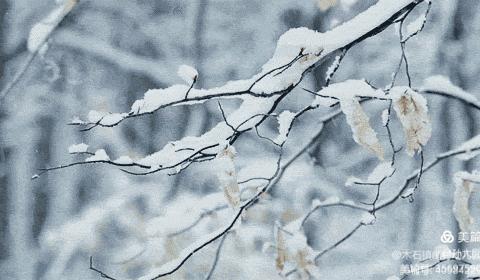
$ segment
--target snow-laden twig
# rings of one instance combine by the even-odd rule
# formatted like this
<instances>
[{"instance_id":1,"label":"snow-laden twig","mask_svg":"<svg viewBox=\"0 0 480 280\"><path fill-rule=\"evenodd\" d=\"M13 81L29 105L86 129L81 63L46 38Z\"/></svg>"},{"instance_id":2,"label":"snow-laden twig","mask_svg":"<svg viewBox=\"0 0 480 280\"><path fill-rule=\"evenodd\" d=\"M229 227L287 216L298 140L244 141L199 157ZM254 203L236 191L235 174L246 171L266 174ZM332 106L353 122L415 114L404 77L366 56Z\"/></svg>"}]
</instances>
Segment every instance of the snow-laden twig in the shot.
<instances>
[{"instance_id":1,"label":"snow-laden twig","mask_svg":"<svg viewBox=\"0 0 480 280\"><path fill-rule=\"evenodd\" d=\"M184 85L176 85L162 90L152 90L146 93L144 98L135 102L129 113L106 113L92 112L87 122L75 122L74 125L85 125L87 130L97 126L114 126L126 119L146 114L150 114L162 108L175 105L195 103L217 98L233 97L243 99L243 104L226 118L231 126L237 127L241 124L241 132L245 132L259 125L265 120L267 116L252 118L252 116L271 113L285 96L298 85L306 73L314 67L326 56L339 49L349 48L359 42L380 32L395 21L402 14L418 5L419 1L403 1L384 0L374 5L353 19L326 33L320 33L304 28L292 29L280 37L274 56L264 66L262 72L247 80L230 82L221 87L207 90L191 89L186 99L185 94L190 88ZM232 144L238 137L239 133L232 134L231 129L225 122L221 122L211 130L199 137L187 137L181 140L169 143L161 150L148 156L133 162L138 166L128 165L133 167L148 166L149 171L140 173L124 170L131 174L145 175L163 170L172 169L176 170L175 174L187 167L194 162L209 160L214 158L221 143L228 141ZM101 163L112 164L106 161Z\"/></svg>"}]
</instances>

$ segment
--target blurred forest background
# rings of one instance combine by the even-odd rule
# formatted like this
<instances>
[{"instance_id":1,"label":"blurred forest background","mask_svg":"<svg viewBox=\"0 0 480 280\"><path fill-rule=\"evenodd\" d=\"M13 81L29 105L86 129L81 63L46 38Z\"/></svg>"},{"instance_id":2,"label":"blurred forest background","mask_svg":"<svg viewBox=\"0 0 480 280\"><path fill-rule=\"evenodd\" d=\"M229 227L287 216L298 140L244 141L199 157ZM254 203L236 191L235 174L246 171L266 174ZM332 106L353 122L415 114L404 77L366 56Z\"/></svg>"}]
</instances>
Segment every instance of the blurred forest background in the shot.
<instances>
[{"instance_id":1,"label":"blurred forest background","mask_svg":"<svg viewBox=\"0 0 480 280\"><path fill-rule=\"evenodd\" d=\"M348 0L329 1L249 0L106 0L98 1L82 0L62 22L51 38L47 52L35 59L23 78L0 104L0 278L5 280L62 279L100 279L99 275L88 269L89 256L93 255L98 266L122 278L137 276L149 268L166 262L197 237L216 229L223 216L213 215L188 232L172 237L145 238L145 222L156 216L179 217L169 223L177 222L184 214L202 210L205 195L219 193L215 177L206 165L198 164L178 176L155 175L135 177L108 166L84 166L52 172L35 180L29 179L39 168L72 162L67 148L72 144L84 142L116 155L127 154L134 158L157 151L169 141L189 135L199 135L222 119L215 102L170 108L111 128L100 128L86 133L66 124L75 116L85 116L89 110L124 112L149 89L164 87L182 81L175 75L179 64L193 65L200 73L198 87L219 86L230 80L251 77L270 58L280 35L290 28L303 26L323 32L357 14L375 2ZM375 165L375 160L353 142L350 129L343 120L330 124L318 144L291 167L276 189L270 202L256 206L248 222L227 238L213 279L278 279L273 257L261 251L263 244L272 240L274 220L287 222L306 212L314 198L323 199L334 196L359 201L371 200L372 193L361 188L344 188L347 176L367 174ZM440 244L439 237L444 230L458 231L452 212L453 172L478 168L478 161L463 163L453 160L444 163L425 175L412 203L402 200L379 214L376 224L365 228L320 261L319 269L326 279L382 279L398 273L400 263L410 261L391 258L393 249L431 249ZM414 87L421 87L425 78L438 74L446 75L458 86L480 98L480 0L439 0L433 2L425 30L407 44L407 50ZM26 41L31 27L50 12L56 3L52 0L0 0L0 88L4 88L28 57ZM336 76L335 81L361 77L381 87L388 84L401 54L396 31L391 27L380 34L359 44L349 51ZM478 113L455 101L428 96L434 132L425 152L428 160L479 133ZM359 215L351 209L325 209L318 212L308 225L306 233L313 248L326 248L351 229ZM238 145L240 165L247 165L247 160L270 165L276 154L270 144L249 133ZM213 259L215 246L211 246L189 261L172 279L203 279ZM313 111L305 116L293 131L291 143L302 142L312 134L312 127L328 110ZM325 63L310 74L302 85L316 91L323 85L329 63ZM282 104L282 108L298 108L313 97L297 88ZM418 166L418 161L402 155L398 160L404 176ZM401 176L384 188L386 193L398 189L403 181ZM480 214L478 194L472 203L474 216ZM225 101L225 110L232 110L238 103ZM277 124L272 122L262 129L275 131ZM295 151L300 145L287 145L287 151ZM371 110L379 116L378 108L372 105ZM462 276L443 276L448 280ZM400 83L405 83L405 77L400 75Z\"/></svg>"}]
</instances>

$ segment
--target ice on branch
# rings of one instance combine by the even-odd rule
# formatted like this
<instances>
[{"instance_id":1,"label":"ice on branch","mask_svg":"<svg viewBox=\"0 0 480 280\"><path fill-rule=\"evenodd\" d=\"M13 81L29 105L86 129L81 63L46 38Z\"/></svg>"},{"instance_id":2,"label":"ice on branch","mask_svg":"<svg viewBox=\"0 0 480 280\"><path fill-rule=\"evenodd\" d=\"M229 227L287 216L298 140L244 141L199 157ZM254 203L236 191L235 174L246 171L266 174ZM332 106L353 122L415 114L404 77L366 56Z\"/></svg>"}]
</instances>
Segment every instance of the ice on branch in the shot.
<instances>
[{"instance_id":1,"label":"ice on branch","mask_svg":"<svg viewBox=\"0 0 480 280\"><path fill-rule=\"evenodd\" d=\"M427 100L417 92L407 87L396 87L391 89L390 93L393 101L393 107L403 127L406 141L406 150L409 156L413 156L416 151L421 151L423 145L427 143L431 136L432 129L428 113Z\"/></svg>"},{"instance_id":2,"label":"ice on branch","mask_svg":"<svg viewBox=\"0 0 480 280\"><path fill-rule=\"evenodd\" d=\"M287 110L288 111L283 111L278 117L277 119L279 124L278 131L279 129L279 134L275 140L273 141L279 145L283 144L287 139L289 131L290 131L292 124L293 121L296 115L296 113L291 112Z\"/></svg>"},{"instance_id":3,"label":"ice on branch","mask_svg":"<svg viewBox=\"0 0 480 280\"><path fill-rule=\"evenodd\" d=\"M81 144L77 144L71 145L68 149L68 151L70 154L85 153L87 152L89 146L88 145L84 143L79 143Z\"/></svg>"},{"instance_id":4,"label":"ice on branch","mask_svg":"<svg viewBox=\"0 0 480 280\"><path fill-rule=\"evenodd\" d=\"M100 149L96 151L93 156L89 157L85 159L85 162L100 161L109 161L110 159L108 155L104 149Z\"/></svg>"},{"instance_id":5,"label":"ice on branch","mask_svg":"<svg viewBox=\"0 0 480 280\"><path fill-rule=\"evenodd\" d=\"M217 154L216 160L216 166L217 170L216 172L220 185L224 192L225 197L232 208L238 208L240 204L240 194L239 187L237 181L237 176L235 164L234 159L236 152L233 146L228 145L224 150Z\"/></svg>"},{"instance_id":6,"label":"ice on branch","mask_svg":"<svg viewBox=\"0 0 480 280\"><path fill-rule=\"evenodd\" d=\"M478 135L468 140L459 146L456 150L459 151L466 151L466 153L462 153L456 157L462 160L469 160L475 157L480 154L480 135Z\"/></svg>"},{"instance_id":7,"label":"ice on branch","mask_svg":"<svg viewBox=\"0 0 480 280\"><path fill-rule=\"evenodd\" d=\"M453 212L456 219L459 225L461 231L465 232L470 231L470 227L474 221L473 217L470 215L469 206L469 200L473 190L473 183L480 183L480 175L478 172L470 173L463 171L457 172L454 176L455 190L454 197Z\"/></svg>"},{"instance_id":8,"label":"ice on branch","mask_svg":"<svg viewBox=\"0 0 480 280\"><path fill-rule=\"evenodd\" d=\"M77 4L78 0L65 0L52 11L43 19L39 22L34 25L30 31L29 36L27 42L27 46L28 50L32 53L39 51L42 46L48 39L50 35L53 31L63 19L73 8Z\"/></svg>"},{"instance_id":9,"label":"ice on branch","mask_svg":"<svg viewBox=\"0 0 480 280\"><path fill-rule=\"evenodd\" d=\"M196 69L190 66L186 65L183 65L179 66L177 73L180 78L185 81L189 85L195 82L198 76L198 73Z\"/></svg>"}]
</instances>

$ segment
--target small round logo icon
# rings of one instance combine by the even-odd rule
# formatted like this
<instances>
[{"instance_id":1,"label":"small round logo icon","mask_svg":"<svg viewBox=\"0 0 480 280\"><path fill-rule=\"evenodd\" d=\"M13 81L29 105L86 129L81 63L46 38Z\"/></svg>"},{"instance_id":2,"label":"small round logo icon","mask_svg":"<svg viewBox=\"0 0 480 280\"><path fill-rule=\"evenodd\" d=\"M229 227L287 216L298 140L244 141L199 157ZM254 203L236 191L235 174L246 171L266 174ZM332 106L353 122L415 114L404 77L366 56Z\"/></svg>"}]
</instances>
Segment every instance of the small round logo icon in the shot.
<instances>
[{"instance_id":1,"label":"small round logo icon","mask_svg":"<svg viewBox=\"0 0 480 280\"><path fill-rule=\"evenodd\" d=\"M446 230L446 231L443 232L440 238L441 242L444 243L453 243L454 239L454 237L451 231Z\"/></svg>"}]
</instances>

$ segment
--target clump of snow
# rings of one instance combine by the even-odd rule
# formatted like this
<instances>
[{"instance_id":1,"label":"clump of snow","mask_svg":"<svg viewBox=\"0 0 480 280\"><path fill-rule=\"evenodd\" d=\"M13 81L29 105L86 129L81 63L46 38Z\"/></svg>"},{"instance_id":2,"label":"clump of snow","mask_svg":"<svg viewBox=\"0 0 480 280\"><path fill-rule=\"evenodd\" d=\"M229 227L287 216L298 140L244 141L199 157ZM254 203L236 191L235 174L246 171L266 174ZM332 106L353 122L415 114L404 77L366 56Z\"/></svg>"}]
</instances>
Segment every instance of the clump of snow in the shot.
<instances>
[{"instance_id":1,"label":"clump of snow","mask_svg":"<svg viewBox=\"0 0 480 280\"><path fill-rule=\"evenodd\" d=\"M370 225L374 223L376 219L376 217L370 213L367 212L367 213L362 214L361 221L362 224L366 225Z\"/></svg>"},{"instance_id":2,"label":"clump of snow","mask_svg":"<svg viewBox=\"0 0 480 280\"><path fill-rule=\"evenodd\" d=\"M188 84L191 84L197 79L198 75L198 71L194 68L190 66L186 65L180 65L177 72L178 76Z\"/></svg>"},{"instance_id":3,"label":"clump of snow","mask_svg":"<svg viewBox=\"0 0 480 280\"><path fill-rule=\"evenodd\" d=\"M459 151L466 151L466 153L461 154L457 156L456 157L462 160L469 160L475 157L480 154L480 135L478 135L468 140L459 146L456 150ZM474 150L476 151L471 151Z\"/></svg>"},{"instance_id":4,"label":"clump of snow","mask_svg":"<svg viewBox=\"0 0 480 280\"><path fill-rule=\"evenodd\" d=\"M334 73L334 72L339 66L341 58L341 56L337 55L332 63L328 68L325 75L325 81L329 81L332 77Z\"/></svg>"},{"instance_id":5,"label":"clump of snow","mask_svg":"<svg viewBox=\"0 0 480 280\"><path fill-rule=\"evenodd\" d=\"M368 179L369 182L378 182L385 178L390 176L394 173L395 169L392 165L392 163L387 161L379 164L376 167L369 176Z\"/></svg>"},{"instance_id":6,"label":"clump of snow","mask_svg":"<svg viewBox=\"0 0 480 280\"><path fill-rule=\"evenodd\" d=\"M405 198L412 196L415 192L416 189L412 187L413 188L409 188L405 190L402 194L402 197Z\"/></svg>"},{"instance_id":7,"label":"clump of snow","mask_svg":"<svg viewBox=\"0 0 480 280\"><path fill-rule=\"evenodd\" d=\"M409 23L406 28L406 37L409 37L416 33L418 33L423 27L427 19L426 20L426 15L424 12L423 14L419 15L416 19Z\"/></svg>"},{"instance_id":8,"label":"clump of snow","mask_svg":"<svg viewBox=\"0 0 480 280\"><path fill-rule=\"evenodd\" d=\"M314 209L322 205L322 202L318 199L314 199L313 201L312 199L311 208L312 209Z\"/></svg>"},{"instance_id":9,"label":"clump of snow","mask_svg":"<svg viewBox=\"0 0 480 280\"><path fill-rule=\"evenodd\" d=\"M110 159L105 150L104 149L100 149L96 151L94 155L85 159L85 162L98 161L109 161Z\"/></svg>"},{"instance_id":10,"label":"clump of snow","mask_svg":"<svg viewBox=\"0 0 480 280\"><path fill-rule=\"evenodd\" d=\"M353 186L358 182L362 182L362 180L357 177L351 176L349 177L348 177L345 183L346 188L347 187L351 187Z\"/></svg>"},{"instance_id":11,"label":"clump of snow","mask_svg":"<svg viewBox=\"0 0 480 280\"><path fill-rule=\"evenodd\" d=\"M52 11L43 19L32 27L30 31L29 36L27 42L27 47L29 51L33 53L39 51L41 46L46 42L52 32L56 27L63 19L73 8L76 4L78 0L69 0L59 5ZM44 48L43 52L47 51Z\"/></svg>"},{"instance_id":12,"label":"clump of snow","mask_svg":"<svg viewBox=\"0 0 480 280\"><path fill-rule=\"evenodd\" d=\"M124 119L127 115L126 113L111 113L103 116L102 120L101 118L102 125L109 126L111 126L117 124Z\"/></svg>"},{"instance_id":13,"label":"clump of snow","mask_svg":"<svg viewBox=\"0 0 480 280\"><path fill-rule=\"evenodd\" d=\"M234 160L235 154L236 156L236 151L234 147L229 145L222 152L218 153L215 159L215 164L217 169L216 172L220 185L224 192L225 197L232 208L238 208L240 204L240 194L239 187L237 181L237 175Z\"/></svg>"},{"instance_id":14,"label":"clump of snow","mask_svg":"<svg viewBox=\"0 0 480 280\"><path fill-rule=\"evenodd\" d=\"M340 198L337 196L331 196L329 197L322 202L322 204L336 204L340 202Z\"/></svg>"},{"instance_id":15,"label":"clump of snow","mask_svg":"<svg viewBox=\"0 0 480 280\"><path fill-rule=\"evenodd\" d=\"M421 91L428 91L439 92L450 96L459 99L463 100L469 103L474 104L480 108L480 102L477 97L465 91L451 82L449 78L441 75L436 75L427 78L424 82Z\"/></svg>"},{"instance_id":16,"label":"clump of snow","mask_svg":"<svg viewBox=\"0 0 480 280\"><path fill-rule=\"evenodd\" d=\"M89 146L88 145L84 143L79 143L81 144L77 144L71 145L68 149L68 151L70 154L83 153L87 152Z\"/></svg>"},{"instance_id":17,"label":"clump of snow","mask_svg":"<svg viewBox=\"0 0 480 280\"><path fill-rule=\"evenodd\" d=\"M113 163L125 165L132 164L133 162L133 160L128 156L122 156L117 159L113 161L115 162Z\"/></svg>"},{"instance_id":18,"label":"clump of snow","mask_svg":"<svg viewBox=\"0 0 480 280\"><path fill-rule=\"evenodd\" d=\"M277 119L279 124L279 134L277 137L274 141L276 143L280 145L284 143L287 139L287 137L293 121L296 115L296 113L291 112L287 110L285 111L284 111L279 115Z\"/></svg>"},{"instance_id":19,"label":"clump of snow","mask_svg":"<svg viewBox=\"0 0 480 280\"><path fill-rule=\"evenodd\" d=\"M87 117L89 122L94 123L96 123L100 121L104 116L108 114L107 112L101 112L94 110L89 111L89 112Z\"/></svg>"},{"instance_id":20,"label":"clump of snow","mask_svg":"<svg viewBox=\"0 0 480 280\"><path fill-rule=\"evenodd\" d=\"M381 116L382 120L382 124L383 126L387 126L387 125L389 121L389 114L388 109L384 109L386 110L383 110Z\"/></svg>"},{"instance_id":21,"label":"clump of snow","mask_svg":"<svg viewBox=\"0 0 480 280\"><path fill-rule=\"evenodd\" d=\"M70 124L75 125L80 125L85 124L85 122L81 120L78 116L75 116L70 123Z\"/></svg>"},{"instance_id":22,"label":"clump of snow","mask_svg":"<svg viewBox=\"0 0 480 280\"><path fill-rule=\"evenodd\" d=\"M378 164L370 174L367 179L368 180L363 180L356 177L349 177L346 182L345 185L349 187L353 186L355 184L377 184L379 183L386 178L392 176L396 169L392 166L391 162L386 161L379 164Z\"/></svg>"}]
</instances>

